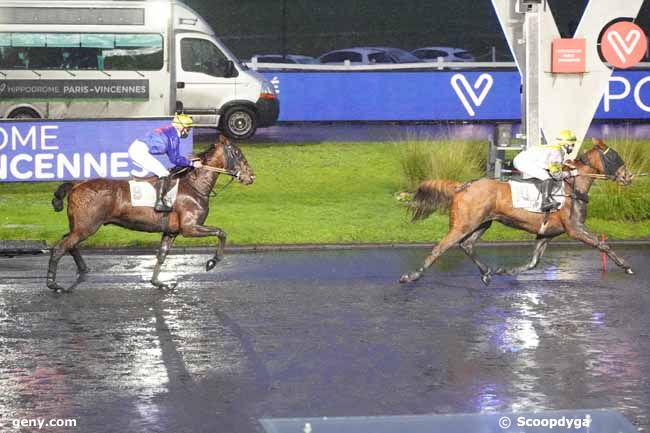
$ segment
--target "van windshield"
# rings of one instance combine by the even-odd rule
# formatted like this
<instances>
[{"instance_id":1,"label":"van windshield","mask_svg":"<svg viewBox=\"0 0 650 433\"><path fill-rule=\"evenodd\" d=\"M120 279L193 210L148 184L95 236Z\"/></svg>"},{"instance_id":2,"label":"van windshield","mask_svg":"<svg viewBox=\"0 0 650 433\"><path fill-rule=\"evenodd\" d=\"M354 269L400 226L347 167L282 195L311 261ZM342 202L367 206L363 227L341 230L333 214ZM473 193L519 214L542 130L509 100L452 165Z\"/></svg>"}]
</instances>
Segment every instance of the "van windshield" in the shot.
<instances>
[{"instance_id":1,"label":"van windshield","mask_svg":"<svg viewBox=\"0 0 650 433\"><path fill-rule=\"evenodd\" d=\"M211 40L199 38L186 37L181 40L181 66L184 71L201 73L217 77L224 77L228 76L229 66L229 59L241 66L240 60L222 46L218 46Z\"/></svg>"},{"instance_id":2,"label":"van windshield","mask_svg":"<svg viewBox=\"0 0 650 433\"><path fill-rule=\"evenodd\" d=\"M238 58L229 48L218 41L217 40L217 45L222 52L224 53L226 57L230 59L243 70L247 70L249 69L247 65Z\"/></svg>"}]
</instances>

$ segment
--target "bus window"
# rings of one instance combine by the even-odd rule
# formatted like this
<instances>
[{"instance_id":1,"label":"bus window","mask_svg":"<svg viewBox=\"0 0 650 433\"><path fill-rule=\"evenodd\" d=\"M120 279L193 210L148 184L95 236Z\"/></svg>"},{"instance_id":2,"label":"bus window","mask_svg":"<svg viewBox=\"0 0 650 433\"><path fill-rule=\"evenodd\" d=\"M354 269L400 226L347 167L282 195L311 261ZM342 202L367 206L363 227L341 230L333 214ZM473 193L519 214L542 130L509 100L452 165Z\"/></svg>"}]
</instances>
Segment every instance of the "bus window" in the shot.
<instances>
[{"instance_id":1,"label":"bus window","mask_svg":"<svg viewBox=\"0 0 650 433\"><path fill-rule=\"evenodd\" d=\"M163 47L162 36L158 34L106 34L72 33L0 33L0 69L59 69L112 70L160 70L163 66Z\"/></svg>"},{"instance_id":2,"label":"bus window","mask_svg":"<svg viewBox=\"0 0 650 433\"><path fill-rule=\"evenodd\" d=\"M189 38L184 38L181 42L181 63L183 71L194 72L198 72L217 77L225 77L228 69L228 60L224 54L211 42L203 39Z\"/></svg>"}]
</instances>

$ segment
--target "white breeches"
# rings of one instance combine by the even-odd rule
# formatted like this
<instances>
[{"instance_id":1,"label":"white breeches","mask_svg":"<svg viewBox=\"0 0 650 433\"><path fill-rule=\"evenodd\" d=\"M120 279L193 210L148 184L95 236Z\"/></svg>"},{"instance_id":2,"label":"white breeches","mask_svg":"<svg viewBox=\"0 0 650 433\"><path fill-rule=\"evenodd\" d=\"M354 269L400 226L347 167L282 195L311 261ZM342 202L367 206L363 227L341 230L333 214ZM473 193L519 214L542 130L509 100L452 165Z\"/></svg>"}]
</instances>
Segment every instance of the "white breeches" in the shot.
<instances>
[{"instance_id":1,"label":"white breeches","mask_svg":"<svg viewBox=\"0 0 650 433\"><path fill-rule=\"evenodd\" d=\"M530 158L525 157L524 153L520 153L513 159L513 164L516 169L522 173L522 177L527 178L534 178L544 180L551 178L547 170L542 167L535 161L531 161Z\"/></svg>"},{"instance_id":2,"label":"white breeches","mask_svg":"<svg viewBox=\"0 0 650 433\"><path fill-rule=\"evenodd\" d=\"M160 177L164 177L170 174L163 164L150 154L148 146L143 142L139 140L135 140L130 146L128 150L129 157L131 158L136 165L149 171Z\"/></svg>"}]
</instances>

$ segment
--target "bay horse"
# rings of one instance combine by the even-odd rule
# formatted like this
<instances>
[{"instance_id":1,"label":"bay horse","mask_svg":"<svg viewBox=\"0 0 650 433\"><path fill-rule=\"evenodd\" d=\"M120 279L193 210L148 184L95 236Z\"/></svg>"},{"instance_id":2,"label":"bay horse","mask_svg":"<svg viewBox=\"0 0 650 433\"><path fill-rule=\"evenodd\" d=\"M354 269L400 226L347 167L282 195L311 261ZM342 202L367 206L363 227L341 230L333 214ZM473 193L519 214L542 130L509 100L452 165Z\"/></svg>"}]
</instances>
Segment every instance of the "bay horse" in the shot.
<instances>
[{"instance_id":1,"label":"bay horse","mask_svg":"<svg viewBox=\"0 0 650 433\"><path fill-rule=\"evenodd\" d=\"M437 243L420 268L410 273L403 274L399 281L403 283L416 281L445 251L457 244L479 269L483 283L488 285L492 276L492 270L478 259L474 251L474 244L490 227L493 221L538 235L532 258L527 264L509 269L502 267L497 268L494 274L516 274L536 267L550 240L563 233L574 239L596 248L607 255L628 274L633 274L631 267L621 258L616 255L609 245L588 231L584 223L587 217L588 191L597 177L612 179L623 185L629 185L633 177L616 151L598 139L593 139L594 146L577 160L565 165L564 170L576 168L579 176L564 179L565 201L560 210L548 214L546 222L544 214L513 208L511 190L508 182L489 179L481 179L464 183L447 180L431 180L422 182L417 189L411 208L413 221L424 219L437 209L450 209L450 229L441 241Z\"/></svg>"},{"instance_id":2,"label":"bay horse","mask_svg":"<svg viewBox=\"0 0 650 433\"><path fill-rule=\"evenodd\" d=\"M227 174L247 185L251 185L256 177L240 149L220 135L219 141L198 156L204 165L201 169L189 168L179 177L177 197L170 214L155 212L152 207L135 207L131 205L130 188L127 180L95 179L75 183L67 182L60 185L55 193L52 202L55 211L62 211L64 196L68 196L67 211L70 231L52 247L47 274L47 287L58 292L65 289L56 282L58 261L68 252L73 256L79 275L84 275L89 271L78 249L78 244L91 236L103 225L114 224L128 229L146 232L163 232L151 283L160 289L172 289L176 284L168 285L158 280L161 268L176 237L180 234L186 237L196 237L217 236L218 242L215 254L206 264L206 270L210 271L222 258L227 234L220 228L203 225L208 215L210 194L220 174ZM145 179L154 186L157 178L152 176Z\"/></svg>"}]
</instances>

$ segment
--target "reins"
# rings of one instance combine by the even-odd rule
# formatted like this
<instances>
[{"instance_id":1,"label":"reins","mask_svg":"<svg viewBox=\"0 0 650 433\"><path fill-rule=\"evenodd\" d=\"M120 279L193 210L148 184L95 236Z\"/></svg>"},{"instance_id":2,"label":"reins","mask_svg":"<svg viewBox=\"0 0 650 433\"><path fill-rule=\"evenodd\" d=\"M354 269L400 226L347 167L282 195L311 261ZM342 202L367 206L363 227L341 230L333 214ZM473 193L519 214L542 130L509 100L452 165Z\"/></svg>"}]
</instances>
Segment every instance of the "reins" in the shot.
<instances>
[{"instance_id":1,"label":"reins","mask_svg":"<svg viewBox=\"0 0 650 433\"><path fill-rule=\"evenodd\" d=\"M212 197L216 197L232 183L235 179L234 175L225 185L216 192L213 190L210 191L209 196Z\"/></svg>"},{"instance_id":2,"label":"reins","mask_svg":"<svg viewBox=\"0 0 650 433\"><path fill-rule=\"evenodd\" d=\"M214 167L204 165L199 169L204 169L210 171L217 172L223 174L225 174L238 179L240 175L240 171L234 172L232 172L232 171Z\"/></svg>"},{"instance_id":3,"label":"reins","mask_svg":"<svg viewBox=\"0 0 650 433\"><path fill-rule=\"evenodd\" d=\"M231 177L229 181L221 188L216 192L213 190L210 191L209 196L214 198L218 196L222 192L236 179L239 179L240 175L240 171L234 172L220 168L212 167L204 164L201 168L209 171L216 172L221 174L225 174Z\"/></svg>"}]
</instances>

